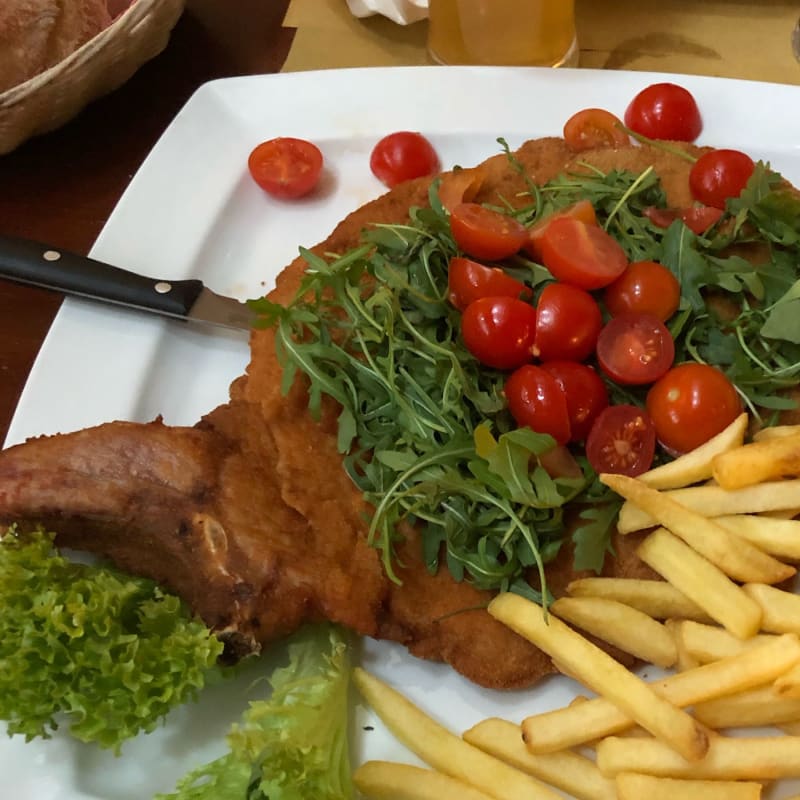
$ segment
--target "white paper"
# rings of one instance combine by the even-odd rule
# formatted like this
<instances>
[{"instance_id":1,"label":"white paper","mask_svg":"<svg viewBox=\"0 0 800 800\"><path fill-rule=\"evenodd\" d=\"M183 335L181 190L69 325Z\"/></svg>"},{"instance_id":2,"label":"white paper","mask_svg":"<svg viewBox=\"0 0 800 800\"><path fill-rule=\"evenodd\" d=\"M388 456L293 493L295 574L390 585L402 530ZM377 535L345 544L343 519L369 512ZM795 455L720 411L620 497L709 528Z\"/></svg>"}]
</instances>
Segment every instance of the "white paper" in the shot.
<instances>
[{"instance_id":1,"label":"white paper","mask_svg":"<svg viewBox=\"0 0 800 800\"><path fill-rule=\"evenodd\" d=\"M382 15L401 25L407 25L427 17L428 9L428 0L347 0L348 8L355 17L365 17L377 14Z\"/></svg>"}]
</instances>

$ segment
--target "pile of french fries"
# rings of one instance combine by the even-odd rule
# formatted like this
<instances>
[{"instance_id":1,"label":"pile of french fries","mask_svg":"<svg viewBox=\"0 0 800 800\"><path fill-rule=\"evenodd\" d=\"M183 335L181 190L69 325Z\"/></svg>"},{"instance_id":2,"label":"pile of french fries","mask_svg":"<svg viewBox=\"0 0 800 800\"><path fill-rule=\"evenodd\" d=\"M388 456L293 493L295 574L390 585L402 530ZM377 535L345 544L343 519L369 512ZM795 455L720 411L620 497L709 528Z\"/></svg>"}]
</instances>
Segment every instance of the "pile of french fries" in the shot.
<instances>
[{"instance_id":1,"label":"pile of french fries","mask_svg":"<svg viewBox=\"0 0 800 800\"><path fill-rule=\"evenodd\" d=\"M488 612L548 654L559 669L597 694L591 699L579 695L568 707L527 717L520 724L490 717L459 736L445 729L395 690L360 668L353 679L363 696L396 737L433 769L371 761L355 770L355 784L364 795L385 800L518 800L522 798L553 800L562 796L556 789L580 800L758 800L773 780L800 777L800 598L787 585L800 558L800 469L800 425L763 429L744 445L748 418L744 415L703 446L637 478L604 474L600 479L625 499L618 523L619 532L642 537L636 553L664 580L589 577L571 582L567 595L545 608L512 593L497 595ZM621 665L579 631L606 641L643 661L674 670L668 677L648 682ZM774 728L773 734L731 735L730 729L764 728Z\"/></svg>"}]
</instances>

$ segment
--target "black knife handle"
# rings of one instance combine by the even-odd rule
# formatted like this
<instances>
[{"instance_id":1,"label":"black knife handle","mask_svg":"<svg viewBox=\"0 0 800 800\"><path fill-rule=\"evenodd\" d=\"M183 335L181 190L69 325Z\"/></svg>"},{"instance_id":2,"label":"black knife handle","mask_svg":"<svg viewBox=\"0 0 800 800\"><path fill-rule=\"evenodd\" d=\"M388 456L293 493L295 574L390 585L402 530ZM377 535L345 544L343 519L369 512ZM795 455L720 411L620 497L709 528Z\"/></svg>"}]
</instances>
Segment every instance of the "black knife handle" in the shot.
<instances>
[{"instance_id":1,"label":"black knife handle","mask_svg":"<svg viewBox=\"0 0 800 800\"><path fill-rule=\"evenodd\" d=\"M187 315L203 288L201 280L166 281L147 277L83 256L28 240L11 237L0 237L0 276L15 281L60 291L65 293L109 301L181 317Z\"/></svg>"}]
</instances>

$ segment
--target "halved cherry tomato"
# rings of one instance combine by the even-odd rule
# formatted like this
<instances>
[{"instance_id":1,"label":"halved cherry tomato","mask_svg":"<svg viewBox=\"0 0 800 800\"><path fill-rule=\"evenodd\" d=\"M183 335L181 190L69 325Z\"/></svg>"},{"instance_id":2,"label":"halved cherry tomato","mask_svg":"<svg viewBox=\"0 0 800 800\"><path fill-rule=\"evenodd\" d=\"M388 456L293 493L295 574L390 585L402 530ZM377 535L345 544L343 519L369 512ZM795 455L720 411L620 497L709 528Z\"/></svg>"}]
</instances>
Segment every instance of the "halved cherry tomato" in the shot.
<instances>
[{"instance_id":1,"label":"halved cherry tomato","mask_svg":"<svg viewBox=\"0 0 800 800\"><path fill-rule=\"evenodd\" d=\"M723 215L722 210L704 205L696 205L681 209L650 207L644 208L642 213L658 227L668 228L676 218L682 220L685 225L697 235L702 235L720 220Z\"/></svg>"},{"instance_id":2,"label":"halved cherry tomato","mask_svg":"<svg viewBox=\"0 0 800 800\"><path fill-rule=\"evenodd\" d=\"M600 367L612 380L625 385L639 385L652 383L665 374L672 365L674 358L674 342L670 333L661 320L651 314L629 313L614 318L606 324L600 333L597 345L597 356Z\"/></svg>"},{"instance_id":3,"label":"halved cherry tomato","mask_svg":"<svg viewBox=\"0 0 800 800\"><path fill-rule=\"evenodd\" d=\"M706 205L719 209L724 209L727 199L738 197L746 185L755 168L753 160L746 154L737 150L721 149L710 151L701 156L692 167L689 176L689 184L693 197Z\"/></svg>"},{"instance_id":4,"label":"halved cherry tomato","mask_svg":"<svg viewBox=\"0 0 800 800\"><path fill-rule=\"evenodd\" d=\"M569 217L561 217L552 221L545 229L541 243L543 263L558 280L589 290L605 287L622 274L628 263L624 249L603 229Z\"/></svg>"},{"instance_id":5,"label":"halved cherry tomato","mask_svg":"<svg viewBox=\"0 0 800 800\"><path fill-rule=\"evenodd\" d=\"M518 252L527 238L527 229L515 219L475 203L460 203L452 209L450 220L451 230L457 246L466 253L475 257L492 261L504 259Z\"/></svg>"},{"instance_id":6,"label":"halved cherry tomato","mask_svg":"<svg viewBox=\"0 0 800 800\"><path fill-rule=\"evenodd\" d=\"M644 410L632 405L613 405L602 411L595 421L586 441L586 450L588 461L597 473L617 473L634 477L647 471L651 466L655 452L656 436L655 427L649 416Z\"/></svg>"},{"instance_id":7,"label":"halved cherry tomato","mask_svg":"<svg viewBox=\"0 0 800 800\"><path fill-rule=\"evenodd\" d=\"M654 261L632 262L619 278L607 287L604 292L604 302L610 314L615 317L631 312L648 313L657 317L662 321L669 319L679 307L681 293L679 281L669 269Z\"/></svg>"},{"instance_id":8,"label":"halved cherry tomato","mask_svg":"<svg viewBox=\"0 0 800 800\"><path fill-rule=\"evenodd\" d=\"M495 296L504 296L520 298L531 298L532 290L497 267L489 267L463 257L452 257L449 263L448 272L448 298L452 305L462 311L474 301L482 297Z\"/></svg>"},{"instance_id":9,"label":"halved cherry tomato","mask_svg":"<svg viewBox=\"0 0 800 800\"><path fill-rule=\"evenodd\" d=\"M570 440L574 442L583 441L587 436L597 416L607 407L609 402L607 389L603 381L594 369L586 365L570 361L552 361L541 364L542 368L553 376L565 394L570 425Z\"/></svg>"},{"instance_id":10,"label":"halved cherry tomato","mask_svg":"<svg viewBox=\"0 0 800 800\"><path fill-rule=\"evenodd\" d=\"M391 188L404 181L438 172L440 167L439 158L430 142L418 132L401 131L387 135L374 146L370 159L370 166L374 175L387 186Z\"/></svg>"},{"instance_id":11,"label":"halved cherry tomato","mask_svg":"<svg viewBox=\"0 0 800 800\"><path fill-rule=\"evenodd\" d=\"M624 117L626 126L637 133L652 139L662 139L691 142L698 137L702 129L702 119L694 97L683 87L668 82L650 85L636 95L627 108Z\"/></svg>"},{"instance_id":12,"label":"halved cherry tomato","mask_svg":"<svg viewBox=\"0 0 800 800\"><path fill-rule=\"evenodd\" d=\"M268 193L280 199L293 199L307 194L317 185L323 165L323 155L314 144L305 140L288 137L280 137L263 142L254 148L248 159L248 168L255 182Z\"/></svg>"},{"instance_id":13,"label":"halved cherry tomato","mask_svg":"<svg viewBox=\"0 0 800 800\"><path fill-rule=\"evenodd\" d=\"M590 200L581 200L536 222L528 230L528 236L523 248L532 258L538 261L542 261L541 243L543 235L547 227L552 221L561 217L571 217L591 225L597 225L597 219L595 210Z\"/></svg>"},{"instance_id":14,"label":"halved cherry tomato","mask_svg":"<svg viewBox=\"0 0 800 800\"><path fill-rule=\"evenodd\" d=\"M580 111L573 115L564 125L563 136L567 144L574 150L581 151L596 148L622 146L630 144L630 137L622 128L622 122L613 114L606 110L598 108L588 108Z\"/></svg>"},{"instance_id":15,"label":"halved cherry tomato","mask_svg":"<svg viewBox=\"0 0 800 800\"><path fill-rule=\"evenodd\" d=\"M740 398L735 387L720 370L711 366L695 363L680 364L671 369L651 387L647 396L646 407L654 422L658 439L666 449L674 454L688 452L704 443L728 426L741 412L742 407Z\"/></svg>"},{"instance_id":16,"label":"halved cherry tomato","mask_svg":"<svg viewBox=\"0 0 800 800\"><path fill-rule=\"evenodd\" d=\"M534 355L543 361L560 359L576 361L583 361L594 352L602 325L602 314L596 301L587 291L568 284L556 282L547 285L540 295L537 307L536 333L534 343Z\"/></svg>"},{"instance_id":17,"label":"halved cherry tomato","mask_svg":"<svg viewBox=\"0 0 800 800\"><path fill-rule=\"evenodd\" d=\"M500 369L514 369L531 361L536 321L536 310L529 304L514 297L481 297L468 306L462 314L462 335L468 351L484 365Z\"/></svg>"},{"instance_id":18,"label":"halved cherry tomato","mask_svg":"<svg viewBox=\"0 0 800 800\"><path fill-rule=\"evenodd\" d=\"M570 427L566 396L556 379L549 373L540 367L532 365L525 365L514 371L505 383L504 391L510 411L518 425L529 427L540 433L551 434L558 444L564 444L570 439Z\"/></svg>"}]
</instances>

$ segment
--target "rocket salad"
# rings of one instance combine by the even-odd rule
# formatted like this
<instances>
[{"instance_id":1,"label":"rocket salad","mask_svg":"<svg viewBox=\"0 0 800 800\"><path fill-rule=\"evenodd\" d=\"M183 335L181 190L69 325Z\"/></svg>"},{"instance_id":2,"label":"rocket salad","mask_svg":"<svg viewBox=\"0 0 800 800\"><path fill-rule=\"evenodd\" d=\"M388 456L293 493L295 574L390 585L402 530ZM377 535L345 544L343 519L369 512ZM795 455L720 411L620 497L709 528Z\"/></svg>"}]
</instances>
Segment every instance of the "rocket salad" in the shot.
<instances>
[{"instance_id":1,"label":"rocket salad","mask_svg":"<svg viewBox=\"0 0 800 800\"><path fill-rule=\"evenodd\" d=\"M318 413L324 394L340 403L339 444L349 474L375 509L370 525L370 540L381 549L388 574L394 575L392 549L401 520L420 525L428 568L438 569L441 551L455 579L467 578L480 587L540 595L525 579L531 566L537 569L544 590L544 565L555 557L570 531L569 509L576 509L582 518L573 534L576 568L601 568L615 517L614 497L600 487L583 446L571 447L577 471L548 470L548 455L564 437L564 409L557 427L518 425L509 409L507 382L517 362L534 361L536 330L518 304L534 309L554 286L582 284L610 322L601 291L623 274L629 262L652 261L666 268L680 285L679 307L665 321L643 314L660 336L660 366L642 379L598 365L612 406L623 405L645 415L647 389L675 363L711 364L753 414L762 417L796 405L781 392L800 381L800 317L796 316L800 251L800 200L766 164L758 163L738 198L728 198L724 215L697 233L667 203L655 172L602 171L588 166L579 174L564 174L540 187L528 181L529 195L519 208L447 211L432 185L428 207L411 209L409 224L376 226L364 233L362 246L328 260L303 250L309 268L296 299L286 308L264 300L254 302L266 325L274 325L287 388L298 371L308 376L311 412ZM578 240L589 230L591 250L616 254L600 280L576 258L566 264L567 276L553 283L564 259L548 270L546 226L542 259L531 258L520 231L539 232L548 219L558 219L557 233L578 228ZM473 315L463 299L454 302L450 264L462 270L465 256L492 270L490 283L507 287L492 302L504 313ZM502 356L500 340L483 342L487 358L470 346L469 323L485 334L489 323L522 335L527 354ZM740 314L723 320L706 299L708 292L724 297ZM762 247L764 262L757 267L736 253L733 244ZM588 200L598 225L573 220L571 209ZM489 235L477 243L475 223L489 218ZM607 436L624 436L626 447L639 445L628 427ZM627 314L621 336L639 335ZM637 346L654 341L648 329ZM501 140L513 168L521 168Z\"/></svg>"}]
</instances>

